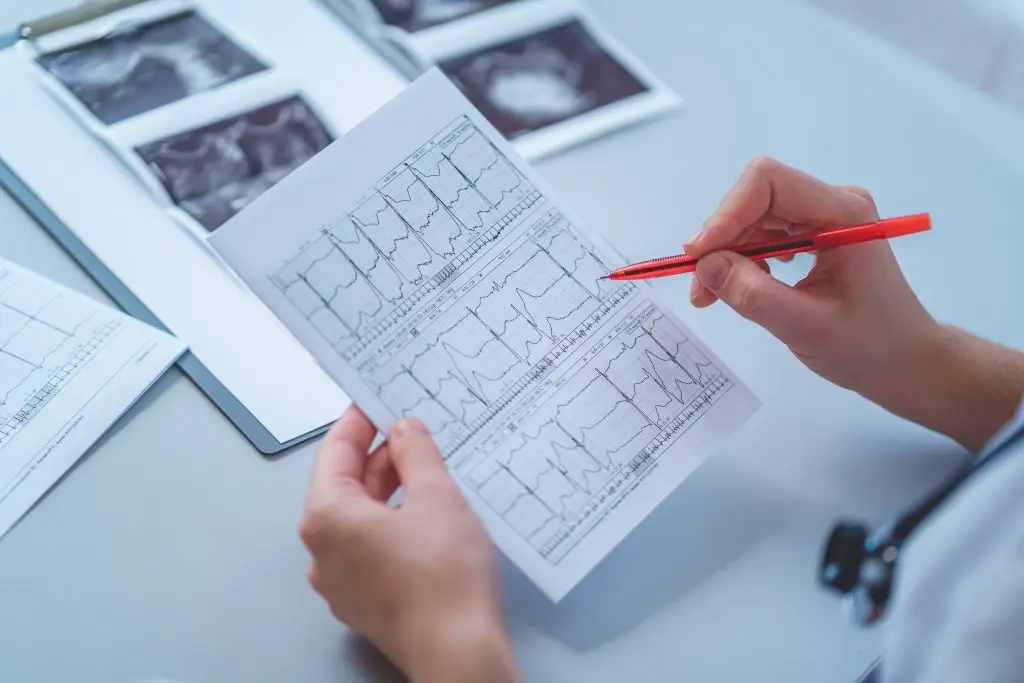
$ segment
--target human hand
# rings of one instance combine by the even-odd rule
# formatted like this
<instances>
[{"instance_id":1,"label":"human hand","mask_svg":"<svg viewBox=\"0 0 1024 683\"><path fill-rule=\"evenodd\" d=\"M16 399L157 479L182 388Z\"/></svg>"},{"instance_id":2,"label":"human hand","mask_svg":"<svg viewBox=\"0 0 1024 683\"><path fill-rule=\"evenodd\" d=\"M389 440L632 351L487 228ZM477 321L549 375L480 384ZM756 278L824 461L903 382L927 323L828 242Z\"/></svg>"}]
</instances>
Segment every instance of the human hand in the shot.
<instances>
[{"instance_id":1,"label":"human hand","mask_svg":"<svg viewBox=\"0 0 1024 683\"><path fill-rule=\"evenodd\" d=\"M838 385L857 392L898 415L944 433L973 450L979 448L1016 404L1010 401L1018 384L992 380L1001 374L994 368L1007 366L1006 355L962 332L938 324L922 306L904 277L886 240L820 251L808 276L792 287L772 277L767 262L755 262L728 251L728 247L778 236L779 232L798 233L877 221L879 216L871 195L861 188L830 185L773 160L761 158L751 163L697 236L686 245L687 253L700 257L690 296L694 306L707 307L719 299L781 340L812 370Z\"/></svg>"},{"instance_id":2,"label":"human hand","mask_svg":"<svg viewBox=\"0 0 1024 683\"><path fill-rule=\"evenodd\" d=\"M818 252L815 265L808 275L793 288L771 277L767 262L755 262L723 249L776 236L781 232L796 233L872 222L880 218L872 198L864 189L829 185L771 159L758 159L751 163L697 236L685 246L688 253L701 257L691 291L692 304L702 308L720 299L785 343L804 364L830 381L874 398L885 396L899 383L909 358L919 354L923 344L936 337L939 327L919 302L904 277L887 242L879 241Z\"/></svg>"},{"instance_id":3,"label":"human hand","mask_svg":"<svg viewBox=\"0 0 1024 683\"><path fill-rule=\"evenodd\" d=\"M830 185L771 159L760 158L751 163L700 232L686 246L687 253L700 257L690 296L695 307L707 307L719 299L781 340L814 372L843 387L857 392L897 415L947 435L974 452L980 449L1013 413L1024 391L1024 355L935 321L922 306L903 275L886 240L820 251L811 272L793 288L771 277L767 262L755 262L728 251L728 247L765 239L779 232L798 233L872 222L879 218L872 196L862 188Z\"/></svg>"},{"instance_id":4,"label":"human hand","mask_svg":"<svg viewBox=\"0 0 1024 683\"><path fill-rule=\"evenodd\" d=\"M413 419L402 420L391 429L387 440L366 456L377 432L369 420L353 407L340 418L327 435L317 456L300 536L314 558L308 579L338 619L363 634L414 681L509 683L519 679L504 623L494 551L484 528L449 475L444 460L423 424ZM401 484L405 497L397 509L386 503Z\"/></svg>"}]
</instances>

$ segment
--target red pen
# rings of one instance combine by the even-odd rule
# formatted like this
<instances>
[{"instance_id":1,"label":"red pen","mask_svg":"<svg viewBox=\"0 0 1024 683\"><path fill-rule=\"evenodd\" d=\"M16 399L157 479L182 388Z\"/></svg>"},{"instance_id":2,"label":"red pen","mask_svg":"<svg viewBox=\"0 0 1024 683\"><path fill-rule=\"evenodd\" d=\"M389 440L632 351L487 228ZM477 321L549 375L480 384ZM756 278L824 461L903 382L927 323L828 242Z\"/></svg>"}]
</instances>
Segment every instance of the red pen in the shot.
<instances>
[{"instance_id":1,"label":"red pen","mask_svg":"<svg viewBox=\"0 0 1024 683\"><path fill-rule=\"evenodd\" d=\"M881 220L869 224L826 230L821 232L789 235L781 239L747 244L730 250L754 260L759 260L883 239L888 239L929 230L931 226L930 214L925 213ZM685 254L654 259L629 265L612 272L602 279L619 280L641 280L692 272L696 270L697 258Z\"/></svg>"}]
</instances>

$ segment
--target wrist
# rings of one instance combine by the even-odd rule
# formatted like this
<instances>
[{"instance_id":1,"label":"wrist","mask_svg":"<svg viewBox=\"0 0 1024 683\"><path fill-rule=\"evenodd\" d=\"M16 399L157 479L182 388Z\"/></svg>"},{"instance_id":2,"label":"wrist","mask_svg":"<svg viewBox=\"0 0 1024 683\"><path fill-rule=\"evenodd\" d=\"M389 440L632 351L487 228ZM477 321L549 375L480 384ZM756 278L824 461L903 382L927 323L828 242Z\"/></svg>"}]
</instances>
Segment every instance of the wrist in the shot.
<instances>
[{"instance_id":1,"label":"wrist","mask_svg":"<svg viewBox=\"0 0 1024 683\"><path fill-rule=\"evenodd\" d=\"M980 451L994 434L1011 419L1018 407L1024 394L1024 354L995 344L952 327L942 327L943 364L935 368L946 381L937 419L941 422L940 430L974 453Z\"/></svg>"},{"instance_id":2,"label":"wrist","mask_svg":"<svg viewBox=\"0 0 1024 683\"><path fill-rule=\"evenodd\" d=\"M461 615L423 625L418 631L420 635L412 640L409 654L403 668L413 683L518 683L520 679L513 649L501 617L497 615Z\"/></svg>"},{"instance_id":3,"label":"wrist","mask_svg":"<svg viewBox=\"0 0 1024 683\"><path fill-rule=\"evenodd\" d=\"M1024 394L1024 354L998 346L953 327L936 324L905 352L904 372L893 373L898 380L889 392L888 401L879 401L882 405L896 414L948 436L973 453L981 450L990 438L1013 416Z\"/></svg>"}]
</instances>

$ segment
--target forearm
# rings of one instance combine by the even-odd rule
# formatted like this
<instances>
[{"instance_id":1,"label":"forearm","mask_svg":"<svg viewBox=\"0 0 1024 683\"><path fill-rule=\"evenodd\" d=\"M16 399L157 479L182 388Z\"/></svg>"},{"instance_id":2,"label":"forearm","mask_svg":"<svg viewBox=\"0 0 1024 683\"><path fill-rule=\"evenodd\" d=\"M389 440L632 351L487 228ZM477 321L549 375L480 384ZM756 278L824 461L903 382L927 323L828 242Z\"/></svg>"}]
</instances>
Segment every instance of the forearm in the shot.
<instances>
[{"instance_id":1,"label":"forearm","mask_svg":"<svg viewBox=\"0 0 1024 683\"><path fill-rule=\"evenodd\" d=\"M995 344L952 327L942 326L937 328L934 335L908 354L906 361L909 372L898 374L904 378L881 403L892 412L950 437L972 452L978 452L986 443L1013 415L1024 395L1024 353Z\"/></svg>"}]
</instances>

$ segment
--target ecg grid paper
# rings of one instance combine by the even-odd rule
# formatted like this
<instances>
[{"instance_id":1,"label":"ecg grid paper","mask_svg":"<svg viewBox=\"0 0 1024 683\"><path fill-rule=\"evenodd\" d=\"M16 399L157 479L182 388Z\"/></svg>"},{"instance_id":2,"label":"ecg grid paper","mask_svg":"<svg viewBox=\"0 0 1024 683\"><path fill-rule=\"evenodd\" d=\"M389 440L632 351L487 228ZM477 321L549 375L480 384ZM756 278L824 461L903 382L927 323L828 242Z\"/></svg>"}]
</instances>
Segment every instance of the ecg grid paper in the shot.
<instances>
[{"instance_id":1,"label":"ecg grid paper","mask_svg":"<svg viewBox=\"0 0 1024 683\"><path fill-rule=\"evenodd\" d=\"M4 301L0 290L0 449L46 406L96 354L106 341L122 327L120 322L97 318L96 312L65 305L59 293L39 306L29 305L30 311L20 308L21 303ZM0 267L0 287L11 273Z\"/></svg>"},{"instance_id":2,"label":"ecg grid paper","mask_svg":"<svg viewBox=\"0 0 1024 683\"><path fill-rule=\"evenodd\" d=\"M564 215L510 149L450 91L450 86L428 76L397 99L420 126L368 122L413 142L354 199L268 268L269 258L252 258L275 206L291 203L288 193L309 191L315 163L214 240L215 245L381 428L404 416L415 416L427 423L458 482L481 511L498 543L552 598L559 599L709 452L706 443L733 429L753 411L754 398L680 323L653 300L645 286L602 280L617 258ZM640 484L669 456L680 474L648 491ZM414 138L411 129L426 127L421 117L437 109L430 135ZM323 153L327 157L357 158L343 143ZM688 454L681 451L692 431L703 431ZM365 141L375 136L359 127L350 136ZM402 118L393 107L381 119Z\"/></svg>"},{"instance_id":3,"label":"ecg grid paper","mask_svg":"<svg viewBox=\"0 0 1024 683\"><path fill-rule=\"evenodd\" d=\"M182 347L172 338L56 284L0 259L0 536L41 496L180 354Z\"/></svg>"}]
</instances>

